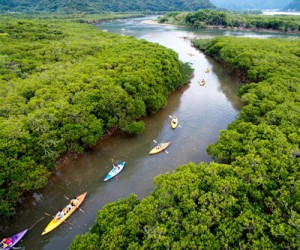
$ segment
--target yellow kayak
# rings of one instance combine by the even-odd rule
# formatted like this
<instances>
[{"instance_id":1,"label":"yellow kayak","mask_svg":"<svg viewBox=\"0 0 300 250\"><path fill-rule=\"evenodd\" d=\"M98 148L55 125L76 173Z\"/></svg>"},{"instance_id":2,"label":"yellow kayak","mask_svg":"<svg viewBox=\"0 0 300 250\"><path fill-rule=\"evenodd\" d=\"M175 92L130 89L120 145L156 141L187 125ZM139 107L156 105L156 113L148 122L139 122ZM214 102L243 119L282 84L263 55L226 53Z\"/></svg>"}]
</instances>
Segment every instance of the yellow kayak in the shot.
<instances>
[{"instance_id":1,"label":"yellow kayak","mask_svg":"<svg viewBox=\"0 0 300 250\"><path fill-rule=\"evenodd\" d=\"M74 213L81 204L85 198L87 192L85 192L77 197L78 201L78 203L69 210L62 218L56 220L55 218L49 223L42 233L42 235L44 235L50 232L59 226L68 218L69 218L72 213Z\"/></svg>"},{"instance_id":2,"label":"yellow kayak","mask_svg":"<svg viewBox=\"0 0 300 250\"><path fill-rule=\"evenodd\" d=\"M174 130L178 125L178 118L175 116L174 115L171 121L171 126Z\"/></svg>"},{"instance_id":3,"label":"yellow kayak","mask_svg":"<svg viewBox=\"0 0 300 250\"><path fill-rule=\"evenodd\" d=\"M164 142L166 143L161 143L150 151L149 153L150 155L155 154L161 152L167 148L171 143L172 142Z\"/></svg>"}]
</instances>

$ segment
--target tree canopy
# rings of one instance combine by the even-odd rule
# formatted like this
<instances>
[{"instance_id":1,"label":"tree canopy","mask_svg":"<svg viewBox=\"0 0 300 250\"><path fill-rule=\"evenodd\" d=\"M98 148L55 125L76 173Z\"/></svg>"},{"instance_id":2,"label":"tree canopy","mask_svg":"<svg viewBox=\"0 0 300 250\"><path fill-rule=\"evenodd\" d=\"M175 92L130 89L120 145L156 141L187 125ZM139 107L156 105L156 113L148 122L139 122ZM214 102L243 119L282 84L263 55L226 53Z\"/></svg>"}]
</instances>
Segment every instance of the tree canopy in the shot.
<instances>
[{"instance_id":1,"label":"tree canopy","mask_svg":"<svg viewBox=\"0 0 300 250\"><path fill-rule=\"evenodd\" d=\"M130 12L134 11L139 12L147 12L170 11L193 11L205 8L216 8L209 0L163 0L159 1L153 0L86 0L74 0L70 1L66 0L5 0L0 3L0 11L6 11L37 12L35 11L66 13L71 13L84 12L88 13L119 12Z\"/></svg>"},{"instance_id":2,"label":"tree canopy","mask_svg":"<svg viewBox=\"0 0 300 250\"><path fill-rule=\"evenodd\" d=\"M280 31L285 32L300 32L300 16L294 15L273 15L245 14L229 12L227 11L211 10L205 9L207 10L200 10L193 12L173 12L164 14L163 16L158 18L158 22L163 23L177 24L191 26L195 28L202 28L214 26L217 26L225 28L253 29L264 29Z\"/></svg>"},{"instance_id":3,"label":"tree canopy","mask_svg":"<svg viewBox=\"0 0 300 250\"><path fill-rule=\"evenodd\" d=\"M243 85L240 91L241 97L245 104L236 120L221 132L219 140L208 147L208 152L217 162L195 164L191 163L180 166L175 171L158 176L154 181L155 187L153 192L141 200L134 195L106 205L98 213L96 224L84 235L76 236L69 249L298 249L300 245L300 130L300 79L299 70L300 40L238 38L230 37L221 37L210 40L194 40L194 45L223 63L231 72L242 71L248 78L248 83Z\"/></svg>"},{"instance_id":4,"label":"tree canopy","mask_svg":"<svg viewBox=\"0 0 300 250\"><path fill-rule=\"evenodd\" d=\"M134 38L102 32L90 25L58 20L42 20L13 18L9 16L1 16L0 28L0 165L0 215L11 215L14 211L14 204L23 192L36 189L45 185L49 174L62 154L69 152L81 153L85 148L95 144L107 131L116 130L130 134L137 134L143 132L144 124L139 118L158 111L166 105L168 94L186 83L192 72L189 66L180 62L176 52L156 44Z\"/></svg>"}]
</instances>

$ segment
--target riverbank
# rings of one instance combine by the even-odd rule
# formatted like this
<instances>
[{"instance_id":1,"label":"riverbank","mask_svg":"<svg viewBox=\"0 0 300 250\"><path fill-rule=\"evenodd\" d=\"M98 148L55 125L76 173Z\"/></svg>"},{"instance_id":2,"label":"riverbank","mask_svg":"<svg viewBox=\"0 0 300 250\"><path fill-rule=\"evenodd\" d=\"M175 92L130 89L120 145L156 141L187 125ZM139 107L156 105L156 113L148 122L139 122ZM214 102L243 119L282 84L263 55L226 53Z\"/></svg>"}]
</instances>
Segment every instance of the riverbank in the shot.
<instances>
[{"instance_id":1,"label":"riverbank","mask_svg":"<svg viewBox=\"0 0 300 250\"><path fill-rule=\"evenodd\" d=\"M249 32L254 32L269 33L273 33L292 34L300 34L300 31L283 31L271 29L255 28L236 27L225 27L221 25L206 25L201 28L198 29L224 30L238 31ZM175 24L165 23L160 23L154 20L146 20L142 22L145 24L154 25L167 25L182 27L190 27L192 26Z\"/></svg>"},{"instance_id":2,"label":"riverbank","mask_svg":"<svg viewBox=\"0 0 300 250\"><path fill-rule=\"evenodd\" d=\"M291 34L300 34L300 31L283 31L271 29L258 28L254 28L236 27L226 27L219 25L207 25L203 28L207 29L224 30L242 31L245 32L253 32L270 33L274 33Z\"/></svg>"},{"instance_id":3,"label":"riverbank","mask_svg":"<svg viewBox=\"0 0 300 250\"><path fill-rule=\"evenodd\" d=\"M200 10L193 12L180 12L168 13L162 16L158 17L157 21L161 23L178 24L197 29L210 29L233 30L247 31L280 33L289 34L300 34L300 16L294 15L287 16L283 15L277 16L266 15L252 14L244 14L213 10Z\"/></svg>"}]
</instances>

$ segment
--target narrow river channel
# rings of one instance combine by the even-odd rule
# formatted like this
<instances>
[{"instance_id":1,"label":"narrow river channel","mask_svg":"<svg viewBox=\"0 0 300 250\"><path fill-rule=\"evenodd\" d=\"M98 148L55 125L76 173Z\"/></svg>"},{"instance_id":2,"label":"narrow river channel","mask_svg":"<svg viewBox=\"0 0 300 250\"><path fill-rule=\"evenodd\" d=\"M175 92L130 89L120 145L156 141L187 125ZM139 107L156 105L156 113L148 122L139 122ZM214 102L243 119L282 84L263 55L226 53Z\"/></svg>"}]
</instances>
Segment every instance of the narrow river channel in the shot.
<instances>
[{"instance_id":1,"label":"narrow river channel","mask_svg":"<svg viewBox=\"0 0 300 250\"><path fill-rule=\"evenodd\" d=\"M1 222L5 229L1 236L11 235L30 227L37 222L18 245L22 249L67 249L76 234L83 234L94 224L98 210L108 203L126 197L132 192L143 198L153 190L153 178L161 173L171 172L178 166L190 162L198 163L202 161L208 162L212 159L207 155L206 150L208 145L217 141L220 130L225 129L235 118L241 106L237 93L239 83L238 79L230 76L222 66L191 46L189 39L194 37L207 38L224 35L262 37L282 36L278 34L245 32L197 30L182 27L148 24L144 24L145 20L153 19L155 17L141 18L115 21L96 25L99 29L128 36L133 36L163 45L176 51L183 62L188 62L195 69L194 76L186 86L170 95L167 106L155 115L144 119L146 126L144 133L138 136L132 137L121 135L115 135L108 137L100 142L91 150L85 153L53 174L47 187L34 194L31 200L26 201L13 219ZM48 215L53 215L69 201L63 196L72 197L80 194L85 191L89 192L81 207L83 212L77 210L67 222L45 236L40 235L52 218ZM106 182L102 181L110 168L112 159L126 161L126 166L117 179ZM155 146L154 140L158 142L171 141L171 144L166 153L149 156L148 152ZM170 115L176 115L179 119L179 127L173 131L170 126ZM206 80L205 86L198 85L201 78ZM210 68L210 73L205 73L206 68Z\"/></svg>"}]
</instances>

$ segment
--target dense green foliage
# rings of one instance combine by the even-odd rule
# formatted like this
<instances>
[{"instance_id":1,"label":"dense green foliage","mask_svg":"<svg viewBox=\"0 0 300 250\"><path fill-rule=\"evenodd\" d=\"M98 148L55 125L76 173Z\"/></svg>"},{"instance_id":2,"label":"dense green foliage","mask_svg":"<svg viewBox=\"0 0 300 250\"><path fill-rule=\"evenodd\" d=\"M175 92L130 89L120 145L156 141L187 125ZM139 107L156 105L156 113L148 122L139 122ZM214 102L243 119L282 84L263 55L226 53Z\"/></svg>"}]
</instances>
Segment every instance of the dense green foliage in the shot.
<instances>
[{"instance_id":1,"label":"dense green foliage","mask_svg":"<svg viewBox=\"0 0 300 250\"><path fill-rule=\"evenodd\" d=\"M300 249L300 158L296 157L300 151L300 74L299 70L300 40L260 39L222 37L211 40L197 40L193 43L222 62L232 71L242 71L253 83L244 85L241 89L242 100L246 103L236 121L220 134L220 138L216 144L209 146L208 151L214 158L222 163L198 164L190 163L177 168L172 174L166 173L154 179L155 189L149 196L140 201L133 194L126 200L122 199L117 202L108 204L98 212L97 222L87 234L75 238L70 249L214 249Z\"/></svg>"},{"instance_id":2,"label":"dense green foliage","mask_svg":"<svg viewBox=\"0 0 300 250\"><path fill-rule=\"evenodd\" d=\"M284 8L285 10L294 11L300 11L300 0L294 0Z\"/></svg>"},{"instance_id":3,"label":"dense green foliage","mask_svg":"<svg viewBox=\"0 0 300 250\"><path fill-rule=\"evenodd\" d=\"M287 4L291 2L293 0L263 0L265 1L257 0L250 0L252 1L246 0L225 0L227 1L221 0L211 0L212 3L215 4L217 8L223 8L233 10L243 10L248 9L246 10L261 9L280 9L284 8Z\"/></svg>"},{"instance_id":4,"label":"dense green foliage","mask_svg":"<svg viewBox=\"0 0 300 250\"><path fill-rule=\"evenodd\" d=\"M157 44L153 44L144 40L101 32L90 25L64 21L30 20L2 17L0 24L0 168L0 215L8 215L14 212L12 205L24 191L32 190L44 186L49 172L55 165L60 156L66 152L81 152L87 147L96 143L99 138L109 130L119 130L131 134L141 133L145 124L138 119L148 114L156 112L166 105L168 94L188 80L192 70L188 65L180 63L176 53Z\"/></svg>"},{"instance_id":5,"label":"dense green foliage","mask_svg":"<svg viewBox=\"0 0 300 250\"><path fill-rule=\"evenodd\" d=\"M163 23L167 23L185 25L191 26L197 28L203 28L209 26L220 26L226 28L231 28L235 27L243 29L264 29L277 30L287 32L300 32L300 16L294 15L280 15L272 16L264 15L242 14L213 10L201 10L194 12L190 13L186 13L174 12L168 13L158 19L158 22Z\"/></svg>"},{"instance_id":6,"label":"dense green foliage","mask_svg":"<svg viewBox=\"0 0 300 250\"><path fill-rule=\"evenodd\" d=\"M60 12L69 13L86 12L91 13L108 12L126 12L130 11L145 12L170 11L174 11L178 10L183 11L192 11L205 8L216 8L209 0L163 0L159 1L153 0L71 0L73 1L65 0L5 0L0 2L0 11L33 11Z\"/></svg>"}]
</instances>

